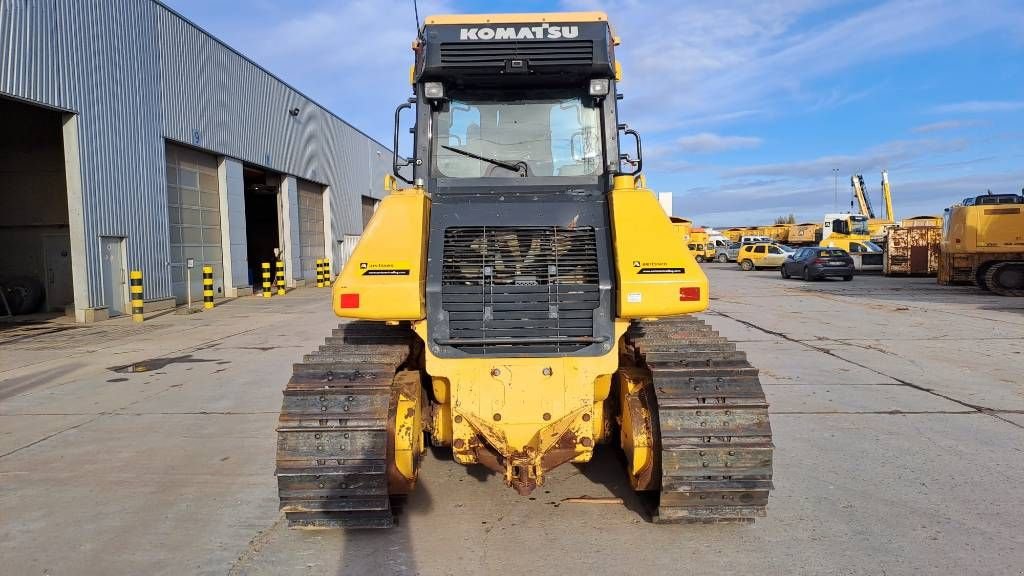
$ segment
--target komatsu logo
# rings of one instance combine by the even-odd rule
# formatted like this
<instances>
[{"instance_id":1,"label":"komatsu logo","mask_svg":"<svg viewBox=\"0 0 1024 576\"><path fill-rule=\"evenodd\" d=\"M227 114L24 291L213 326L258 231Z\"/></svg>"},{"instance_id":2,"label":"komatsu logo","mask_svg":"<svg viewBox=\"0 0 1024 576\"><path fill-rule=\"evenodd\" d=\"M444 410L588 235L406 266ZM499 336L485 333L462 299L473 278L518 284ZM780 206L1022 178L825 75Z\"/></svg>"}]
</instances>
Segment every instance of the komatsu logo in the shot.
<instances>
[{"instance_id":1,"label":"komatsu logo","mask_svg":"<svg viewBox=\"0 0 1024 576\"><path fill-rule=\"evenodd\" d=\"M558 25L551 25L546 23L541 25L524 27L503 27L493 28L489 27L479 28L460 28L460 40L511 40L534 39L572 39L578 37L578 26Z\"/></svg>"}]
</instances>

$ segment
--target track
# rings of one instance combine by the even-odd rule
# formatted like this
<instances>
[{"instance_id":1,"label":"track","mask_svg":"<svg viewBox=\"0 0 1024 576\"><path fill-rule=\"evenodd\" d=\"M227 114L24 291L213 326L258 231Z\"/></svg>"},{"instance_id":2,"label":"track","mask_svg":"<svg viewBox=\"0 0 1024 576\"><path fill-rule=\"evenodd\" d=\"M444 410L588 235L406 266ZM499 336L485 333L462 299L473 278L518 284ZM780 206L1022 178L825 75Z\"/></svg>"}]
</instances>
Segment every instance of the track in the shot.
<instances>
[{"instance_id":1,"label":"track","mask_svg":"<svg viewBox=\"0 0 1024 576\"><path fill-rule=\"evenodd\" d=\"M634 323L627 335L638 363L651 372L654 396L654 437L660 439L660 492L657 509L652 515L654 522L750 522L765 515L769 491L772 487L772 443L767 404L756 370L746 360L745 355L698 318L676 318Z\"/></svg>"},{"instance_id":2,"label":"track","mask_svg":"<svg viewBox=\"0 0 1024 576\"><path fill-rule=\"evenodd\" d=\"M294 365L293 374L285 389L278 427L277 470L280 504L291 527L322 528L387 528L395 523L390 501L396 489L389 489L389 424L393 410L392 381L413 355L416 339L407 327L368 322L353 322L340 326L317 352L305 356L303 362Z\"/></svg>"}]
</instances>

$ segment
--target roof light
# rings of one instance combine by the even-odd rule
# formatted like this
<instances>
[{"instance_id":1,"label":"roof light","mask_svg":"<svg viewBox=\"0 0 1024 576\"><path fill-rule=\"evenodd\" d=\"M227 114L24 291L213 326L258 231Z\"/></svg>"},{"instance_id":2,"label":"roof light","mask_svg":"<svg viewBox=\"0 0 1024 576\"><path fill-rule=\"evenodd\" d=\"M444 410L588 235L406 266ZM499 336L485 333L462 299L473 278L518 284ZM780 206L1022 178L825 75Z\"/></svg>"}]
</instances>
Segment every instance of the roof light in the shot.
<instances>
[{"instance_id":1,"label":"roof light","mask_svg":"<svg viewBox=\"0 0 1024 576\"><path fill-rule=\"evenodd\" d=\"M429 99L440 99L444 97L444 88L442 82L424 82L424 96Z\"/></svg>"},{"instance_id":2,"label":"roof light","mask_svg":"<svg viewBox=\"0 0 1024 576\"><path fill-rule=\"evenodd\" d=\"M606 96L609 92L609 79L590 79L589 94L592 96Z\"/></svg>"}]
</instances>

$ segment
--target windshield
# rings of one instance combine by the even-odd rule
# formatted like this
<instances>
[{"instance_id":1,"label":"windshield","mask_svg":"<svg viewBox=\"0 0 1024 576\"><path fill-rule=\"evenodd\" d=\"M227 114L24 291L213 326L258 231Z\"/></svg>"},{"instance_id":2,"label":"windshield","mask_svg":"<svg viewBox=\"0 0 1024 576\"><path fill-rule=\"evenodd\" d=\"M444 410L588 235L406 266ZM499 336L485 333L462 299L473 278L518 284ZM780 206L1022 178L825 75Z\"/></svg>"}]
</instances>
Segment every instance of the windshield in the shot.
<instances>
[{"instance_id":1,"label":"windshield","mask_svg":"<svg viewBox=\"0 0 1024 576\"><path fill-rule=\"evenodd\" d=\"M877 244L873 242L869 241L864 241L863 244L867 247L869 251L874 252L882 252L883 248Z\"/></svg>"},{"instance_id":2,"label":"windshield","mask_svg":"<svg viewBox=\"0 0 1024 576\"><path fill-rule=\"evenodd\" d=\"M441 176L463 178L483 177L586 176L601 174L603 166L599 111L592 98L573 95L566 91L550 92L537 91L530 94L530 100L510 100L505 93L500 94L505 100L496 100L493 95L454 95L436 115L434 144L435 172Z\"/></svg>"},{"instance_id":3,"label":"windshield","mask_svg":"<svg viewBox=\"0 0 1024 576\"><path fill-rule=\"evenodd\" d=\"M857 235L869 235L869 230L868 223L867 219L851 218L850 221L850 234Z\"/></svg>"}]
</instances>

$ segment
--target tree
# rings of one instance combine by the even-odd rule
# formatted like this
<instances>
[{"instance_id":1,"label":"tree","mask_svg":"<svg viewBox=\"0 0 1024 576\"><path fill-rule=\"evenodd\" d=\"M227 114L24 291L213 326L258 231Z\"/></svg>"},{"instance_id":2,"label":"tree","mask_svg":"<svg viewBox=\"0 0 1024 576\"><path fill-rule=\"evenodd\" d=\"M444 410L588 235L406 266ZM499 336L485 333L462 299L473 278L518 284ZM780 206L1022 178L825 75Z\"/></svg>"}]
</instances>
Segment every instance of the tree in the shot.
<instances>
[{"instance_id":1,"label":"tree","mask_svg":"<svg viewBox=\"0 0 1024 576\"><path fill-rule=\"evenodd\" d=\"M796 222L795 214L791 213L787 216L781 216L776 218L774 222L775 225L782 224L795 224Z\"/></svg>"}]
</instances>

